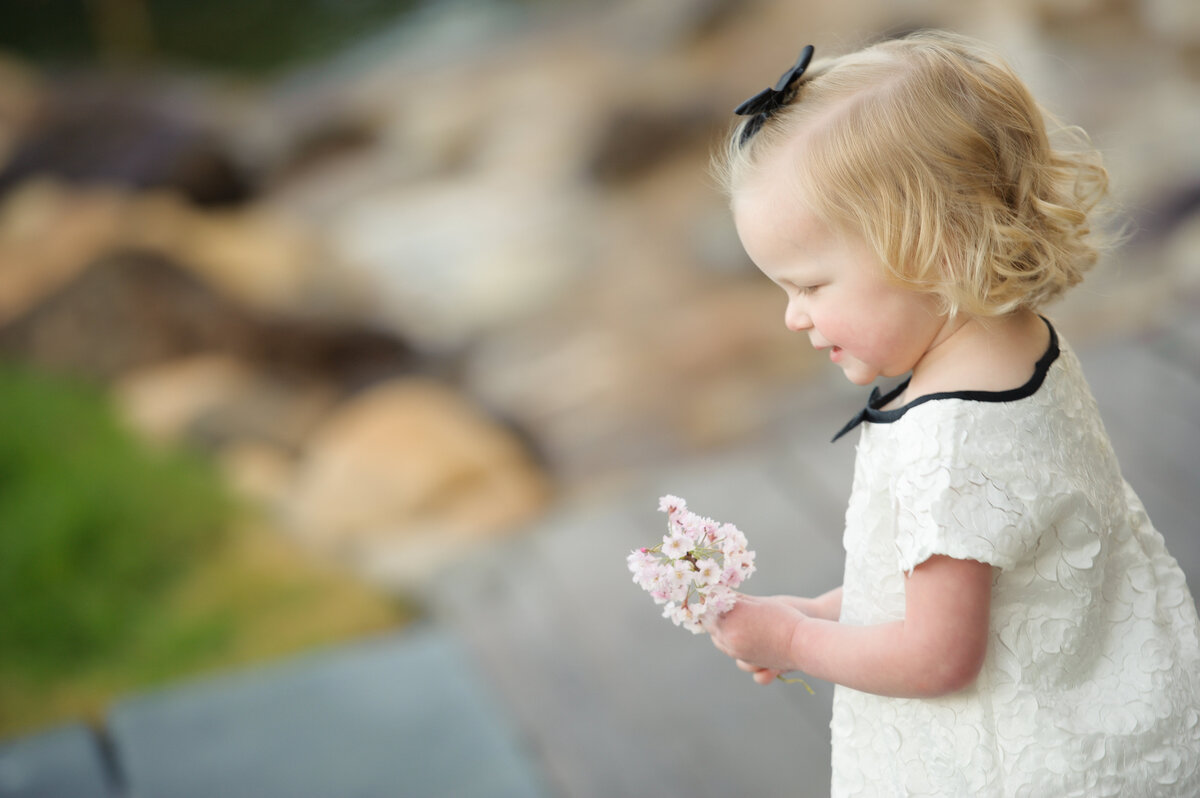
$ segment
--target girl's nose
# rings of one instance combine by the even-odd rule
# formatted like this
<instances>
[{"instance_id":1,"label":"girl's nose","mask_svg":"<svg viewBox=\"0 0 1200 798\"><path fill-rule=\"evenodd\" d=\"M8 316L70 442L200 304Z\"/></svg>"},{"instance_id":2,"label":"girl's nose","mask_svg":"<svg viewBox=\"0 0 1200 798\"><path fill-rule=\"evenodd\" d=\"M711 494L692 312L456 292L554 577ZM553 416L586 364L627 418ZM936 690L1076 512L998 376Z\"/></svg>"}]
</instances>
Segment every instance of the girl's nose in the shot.
<instances>
[{"instance_id":1,"label":"girl's nose","mask_svg":"<svg viewBox=\"0 0 1200 798\"><path fill-rule=\"evenodd\" d=\"M810 329L812 326L811 320L805 310L801 307L799 303L793 300L789 302L785 310L785 316L784 320L786 328L794 332L801 332Z\"/></svg>"}]
</instances>

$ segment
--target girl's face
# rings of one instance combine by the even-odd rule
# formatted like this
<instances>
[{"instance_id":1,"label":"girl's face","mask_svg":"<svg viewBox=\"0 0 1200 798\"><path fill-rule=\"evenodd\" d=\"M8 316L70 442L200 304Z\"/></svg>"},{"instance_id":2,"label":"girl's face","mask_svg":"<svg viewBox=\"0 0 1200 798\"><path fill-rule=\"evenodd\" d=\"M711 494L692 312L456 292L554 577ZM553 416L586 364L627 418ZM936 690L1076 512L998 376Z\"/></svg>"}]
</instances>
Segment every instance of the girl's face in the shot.
<instances>
[{"instance_id":1,"label":"girl's face","mask_svg":"<svg viewBox=\"0 0 1200 798\"><path fill-rule=\"evenodd\" d=\"M885 278L885 267L863 239L839 233L820 221L797 196L796 190L764 170L735 192L733 199L734 220L743 246L759 269L786 292L788 298L784 319L789 330L806 333L814 348L828 351L831 361L841 367L849 381L864 386L880 376L895 377L917 369L924 355L949 334L948 316L938 312L936 298L892 284Z\"/></svg>"}]
</instances>

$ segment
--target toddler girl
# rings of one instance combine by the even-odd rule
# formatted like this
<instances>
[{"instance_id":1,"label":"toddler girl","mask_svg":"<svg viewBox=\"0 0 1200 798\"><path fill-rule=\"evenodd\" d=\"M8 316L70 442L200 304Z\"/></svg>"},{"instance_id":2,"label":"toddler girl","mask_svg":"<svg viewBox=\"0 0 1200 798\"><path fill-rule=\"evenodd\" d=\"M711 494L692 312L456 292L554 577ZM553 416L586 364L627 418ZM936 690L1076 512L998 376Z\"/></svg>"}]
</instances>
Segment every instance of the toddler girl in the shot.
<instances>
[{"instance_id":1,"label":"toddler girl","mask_svg":"<svg viewBox=\"0 0 1200 798\"><path fill-rule=\"evenodd\" d=\"M1200 623L1182 573L1122 475L1075 356L1038 309L1080 279L1097 256L1089 238L1089 214L1106 189L1107 176L1094 152L1053 149L1042 113L1011 69L980 44L952 34L924 32L809 66L811 47L777 85L744 103L723 166L738 234L755 265L787 293L785 326L803 334L856 384L910 373L908 380L881 397L879 389L839 436L859 427L859 444L844 537L846 560L843 586L816 598L742 596L733 610L710 625L714 644L763 684L792 669L834 682L833 796L976 796L1194 798L1200 794Z\"/></svg>"}]
</instances>

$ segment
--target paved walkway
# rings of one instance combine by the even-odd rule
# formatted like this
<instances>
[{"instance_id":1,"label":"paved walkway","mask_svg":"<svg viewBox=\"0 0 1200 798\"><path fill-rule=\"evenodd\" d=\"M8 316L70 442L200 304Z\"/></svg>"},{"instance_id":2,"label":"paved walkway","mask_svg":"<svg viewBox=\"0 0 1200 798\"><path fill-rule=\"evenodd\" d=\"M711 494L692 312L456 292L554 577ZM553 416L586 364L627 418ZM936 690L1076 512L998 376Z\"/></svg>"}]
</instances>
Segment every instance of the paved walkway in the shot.
<instances>
[{"instance_id":1,"label":"paved walkway","mask_svg":"<svg viewBox=\"0 0 1200 798\"><path fill-rule=\"evenodd\" d=\"M108 798L373 796L557 798L811 796L827 795L831 688L814 682L815 697L796 685L755 686L707 642L669 625L628 577L623 556L658 535L665 518L655 510L659 494L686 496L697 511L739 524L758 553L759 571L746 587L755 592L819 592L840 582L840 524L849 487L854 443L827 440L862 399L862 392L832 377L796 396L794 421L774 438L705 460L629 475L624 483L565 504L528 534L479 552L450 569L429 594L433 622L413 630L259 668L131 697L115 706L101 735L74 725L0 744L0 796L66 796ZM1095 344L1079 350L1124 468L1196 589L1200 583L1200 319L1161 334Z\"/></svg>"},{"instance_id":2,"label":"paved walkway","mask_svg":"<svg viewBox=\"0 0 1200 798\"><path fill-rule=\"evenodd\" d=\"M0 745L0 796L55 798L414 798L539 798L550 795L536 764L522 747L514 725L491 694L459 636L445 629L424 626L286 661L130 697L114 706L101 735L81 725L68 726Z\"/></svg>"}]
</instances>

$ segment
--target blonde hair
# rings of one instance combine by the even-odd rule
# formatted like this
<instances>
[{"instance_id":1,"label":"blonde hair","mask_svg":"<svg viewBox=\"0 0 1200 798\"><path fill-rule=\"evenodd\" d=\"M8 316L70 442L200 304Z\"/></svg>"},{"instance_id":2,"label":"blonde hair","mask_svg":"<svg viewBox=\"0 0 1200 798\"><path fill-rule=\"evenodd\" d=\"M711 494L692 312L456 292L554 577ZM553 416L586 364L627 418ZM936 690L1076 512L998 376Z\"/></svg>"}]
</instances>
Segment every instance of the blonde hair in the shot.
<instances>
[{"instance_id":1,"label":"blonde hair","mask_svg":"<svg viewBox=\"0 0 1200 798\"><path fill-rule=\"evenodd\" d=\"M944 312L986 317L1040 306L1079 282L1098 257L1089 215L1107 192L1107 172L1079 129L1062 130L1077 148L1063 151L1050 146L1045 114L1009 65L981 44L950 33L924 31L811 65L795 90L795 96L744 143L741 134L747 119L735 127L716 170L731 196L746 178L760 171L765 155L790 142L796 143L793 180L809 208L827 223L863 236L899 284L939 296Z\"/></svg>"}]
</instances>

